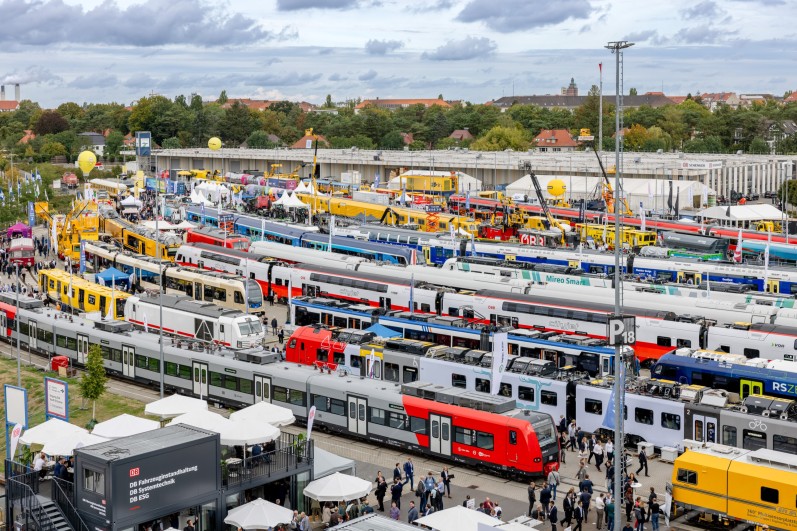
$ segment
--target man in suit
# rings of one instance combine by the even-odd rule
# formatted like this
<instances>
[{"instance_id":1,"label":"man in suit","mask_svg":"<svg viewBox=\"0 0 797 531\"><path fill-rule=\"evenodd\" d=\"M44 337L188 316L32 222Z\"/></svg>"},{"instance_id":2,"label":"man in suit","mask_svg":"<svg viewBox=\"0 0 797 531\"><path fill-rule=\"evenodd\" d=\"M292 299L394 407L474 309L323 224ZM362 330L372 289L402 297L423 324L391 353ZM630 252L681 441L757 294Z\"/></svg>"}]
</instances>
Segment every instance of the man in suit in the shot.
<instances>
[{"instance_id":1,"label":"man in suit","mask_svg":"<svg viewBox=\"0 0 797 531\"><path fill-rule=\"evenodd\" d=\"M552 531L557 531L558 515L557 508L554 501L550 501L548 509L548 518L551 524Z\"/></svg>"},{"instance_id":2,"label":"man in suit","mask_svg":"<svg viewBox=\"0 0 797 531\"><path fill-rule=\"evenodd\" d=\"M574 517L576 521L576 527L571 531L582 531L582 523L585 517L584 515L584 511L581 500L579 500L575 508Z\"/></svg>"},{"instance_id":3,"label":"man in suit","mask_svg":"<svg viewBox=\"0 0 797 531\"><path fill-rule=\"evenodd\" d=\"M414 485L414 465L411 458L408 458L406 462L405 462L403 466L405 477L410 485Z\"/></svg>"},{"instance_id":4,"label":"man in suit","mask_svg":"<svg viewBox=\"0 0 797 531\"><path fill-rule=\"evenodd\" d=\"M639 469L635 472L638 476L644 468L646 478L649 477L648 468L648 462L644 447L638 453L639 465L640 463Z\"/></svg>"},{"instance_id":5,"label":"man in suit","mask_svg":"<svg viewBox=\"0 0 797 531\"><path fill-rule=\"evenodd\" d=\"M412 524L413 522L419 518L419 514L414 501L410 501L410 506L408 512L408 523Z\"/></svg>"},{"instance_id":6,"label":"man in suit","mask_svg":"<svg viewBox=\"0 0 797 531\"><path fill-rule=\"evenodd\" d=\"M401 482L398 478L394 478L394 483L391 487L391 501L395 503L397 508L400 509L400 505L403 487L406 482Z\"/></svg>"},{"instance_id":7,"label":"man in suit","mask_svg":"<svg viewBox=\"0 0 797 531\"><path fill-rule=\"evenodd\" d=\"M401 472L400 463L396 463L393 473L393 477L394 481L396 479L401 480Z\"/></svg>"}]
</instances>

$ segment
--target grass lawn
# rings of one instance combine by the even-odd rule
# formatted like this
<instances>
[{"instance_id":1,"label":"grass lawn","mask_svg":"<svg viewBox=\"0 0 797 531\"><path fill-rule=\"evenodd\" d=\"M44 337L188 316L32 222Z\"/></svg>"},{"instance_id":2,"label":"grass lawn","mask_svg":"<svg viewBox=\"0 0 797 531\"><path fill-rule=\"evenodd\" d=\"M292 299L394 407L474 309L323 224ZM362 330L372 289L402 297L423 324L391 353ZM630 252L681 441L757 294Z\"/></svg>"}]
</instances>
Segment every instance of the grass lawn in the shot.
<instances>
[{"instance_id":1,"label":"grass lawn","mask_svg":"<svg viewBox=\"0 0 797 531\"><path fill-rule=\"evenodd\" d=\"M44 410L44 376L61 379L57 373L51 372L44 373L27 367L23 358L21 374L22 386L27 389L28 405L28 424L31 428L45 421ZM98 421L104 421L123 413L127 413L132 415L143 416L145 403L110 393L106 392L96 405L96 415ZM83 403L77 378L66 378L69 385L69 418L71 423L83 427L91 420L91 403L87 401L83 409ZM0 384L17 385L16 360L2 356L0 360ZM0 450L4 458L6 450L6 443L4 435L0 440ZM5 415L5 405L3 396L3 415ZM4 465L0 460L0 471Z\"/></svg>"}]
</instances>

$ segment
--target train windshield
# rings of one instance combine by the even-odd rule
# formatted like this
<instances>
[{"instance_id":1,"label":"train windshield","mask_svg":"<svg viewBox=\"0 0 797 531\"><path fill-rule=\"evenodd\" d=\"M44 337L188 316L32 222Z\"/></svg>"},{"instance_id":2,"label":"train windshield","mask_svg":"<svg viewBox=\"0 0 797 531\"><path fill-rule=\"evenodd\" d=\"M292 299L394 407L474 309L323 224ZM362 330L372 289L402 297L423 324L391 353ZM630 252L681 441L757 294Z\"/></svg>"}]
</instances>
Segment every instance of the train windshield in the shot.
<instances>
[{"instance_id":1,"label":"train windshield","mask_svg":"<svg viewBox=\"0 0 797 531\"><path fill-rule=\"evenodd\" d=\"M241 336L261 334L263 330L262 325L260 321L256 319L250 319L252 320L247 320L240 323L238 325Z\"/></svg>"},{"instance_id":2,"label":"train windshield","mask_svg":"<svg viewBox=\"0 0 797 531\"><path fill-rule=\"evenodd\" d=\"M542 446L556 441L556 437L555 428L553 422L550 418L544 418L533 423L532 426L538 439L539 444Z\"/></svg>"},{"instance_id":3,"label":"train windshield","mask_svg":"<svg viewBox=\"0 0 797 531\"><path fill-rule=\"evenodd\" d=\"M250 242L246 240L242 239L233 243L233 247L234 249L246 251L249 247L250 246Z\"/></svg>"},{"instance_id":4,"label":"train windshield","mask_svg":"<svg viewBox=\"0 0 797 531\"><path fill-rule=\"evenodd\" d=\"M249 303L262 304L263 295L262 290L260 286L256 281L252 279L247 279L247 295Z\"/></svg>"}]
</instances>

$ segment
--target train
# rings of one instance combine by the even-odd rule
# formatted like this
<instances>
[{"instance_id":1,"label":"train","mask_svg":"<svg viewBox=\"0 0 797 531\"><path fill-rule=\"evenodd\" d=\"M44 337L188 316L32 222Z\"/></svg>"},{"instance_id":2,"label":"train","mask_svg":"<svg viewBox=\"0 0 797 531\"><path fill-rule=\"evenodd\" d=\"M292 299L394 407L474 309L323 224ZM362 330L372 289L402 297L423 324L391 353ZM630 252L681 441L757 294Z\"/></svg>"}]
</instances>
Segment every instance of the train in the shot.
<instances>
[{"instance_id":1,"label":"train","mask_svg":"<svg viewBox=\"0 0 797 531\"><path fill-rule=\"evenodd\" d=\"M79 312L99 312L104 319L108 315L113 319L124 319L124 304L130 295L122 290L87 281L80 277L58 269L41 269L38 278L40 290L48 299L65 308L70 308Z\"/></svg>"},{"instance_id":2,"label":"train","mask_svg":"<svg viewBox=\"0 0 797 531\"><path fill-rule=\"evenodd\" d=\"M12 238L9 242L6 251L10 263L17 265L20 267L29 267L33 265L35 261L35 248L32 238L22 237Z\"/></svg>"},{"instance_id":3,"label":"train","mask_svg":"<svg viewBox=\"0 0 797 531\"><path fill-rule=\"evenodd\" d=\"M797 424L797 407L794 400L780 399L754 394L742 398L737 394L702 386L630 378L626 386L624 431L627 443L634 446L639 442L648 442L659 448L668 447L682 448L685 444L722 443L741 448L762 447L797 454L797 439L794 435ZM310 326L298 328L289 338L286 349L286 360L359 375L370 374L389 382L426 381L438 385L459 387L471 391L488 391L492 386L491 352L479 349L443 346L411 339L376 340L361 331ZM611 433L610 416L614 414L611 378L595 378L530 353L525 355L511 355L501 379L498 394L516 400L520 407L549 414L553 417L574 419L586 433Z\"/></svg>"},{"instance_id":4,"label":"train","mask_svg":"<svg viewBox=\"0 0 797 531\"><path fill-rule=\"evenodd\" d=\"M258 317L218 306L212 303L198 301L186 296L168 295L158 296L130 296L124 303L124 320L143 328L157 330L161 329L165 333L179 337L197 340L209 344L215 344L234 349L245 349L261 346L266 332ZM164 318L161 322L161 311Z\"/></svg>"},{"instance_id":5,"label":"train","mask_svg":"<svg viewBox=\"0 0 797 531\"><path fill-rule=\"evenodd\" d=\"M241 250L245 251L249 249L251 242L248 238L240 236L236 234L229 234L225 231L220 230L207 227L201 227L188 230L185 234L185 239L186 243L204 243L228 248Z\"/></svg>"},{"instance_id":6,"label":"train","mask_svg":"<svg viewBox=\"0 0 797 531\"><path fill-rule=\"evenodd\" d=\"M448 461L516 477L539 477L558 467L559 448L554 421L548 414L516 408L514 401L478 393L463 394L457 389L431 388L421 382L410 385L386 385L385 381L320 372L312 367L277 361L275 355L262 349L227 350L221 347L209 353L207 346L185 338L164 341L162 367L157 335L133 328L130 323L93 321L77 317L71 318L50 308L20 309L20 342L35 351L48 356L66 356L76 365L84 365L89 347L96 344L102 349L104 367L112 375L142 385L159 385L162 376L165 390L208 400L221 406L237 408L265 401L289 408L300 422L307 422L311 407L315 406L315 428Z\"/></svg>"},{"instance_id":7,"label":"train","mask_svg":"<svg viewBox=\"0 0 797 531\"><path fill-rule=\"evenodd\" d=\"M247 312L262 313L264 309L264 297L259 284L251 277L247 279L245 270L237 274L223 272L181 267L172 262L127 252L112 245L100 242L95 242L85 245L86 256L97 272L101 267L114 267L135 277L139 287L147 289L159 289L161 284L166 293L183 294L196 300L212 302L226 308ZM163 283L160 279L162 274Z\"/></svg>"},{"instance_id":8,"label":"train","mask_svg":"<svg viewBox=\"0 0 797 531\"><path fill-rule=\"evenodd\" d=\"M103 179L96 178L89 181L90 186L92 190L105 192L109 198L116 199L123 199L128 193L128 186L119 182Z\"/></svg>"},{"instance_id":9,"label":"train","mask_svg":"<svg viewBox=\"0 0 797 531\"><path fill-rule=\"evenodd\" d=\"M696 522L702 527L714 525L732 529L738 524L745 526L754 525L757 530L767 529L788 531L797 529L797 511L793 505L797 495L797 458L792 454L765 449L743 450L723 445L710 445L704 448L697 448L687 451L675 460L669 488L675 505L697 513Z\"/></svg>"},{"instance_id":10,"label":"train","mask_svg":"<svg viewBox=\"0 0 797 531\"><path fill-rule=\"evenodd\" d=\"M711 351L688 349L677 349L661 357L651 369L651 378L656 380L675 381L688 384L697 384L737 393L743 398L751 394L765 394L771 396L792 399L797 399L797 362L792 354L786 360L769 360L756 357L749 358L742 355Z\"/></svg>"}]
</instances>

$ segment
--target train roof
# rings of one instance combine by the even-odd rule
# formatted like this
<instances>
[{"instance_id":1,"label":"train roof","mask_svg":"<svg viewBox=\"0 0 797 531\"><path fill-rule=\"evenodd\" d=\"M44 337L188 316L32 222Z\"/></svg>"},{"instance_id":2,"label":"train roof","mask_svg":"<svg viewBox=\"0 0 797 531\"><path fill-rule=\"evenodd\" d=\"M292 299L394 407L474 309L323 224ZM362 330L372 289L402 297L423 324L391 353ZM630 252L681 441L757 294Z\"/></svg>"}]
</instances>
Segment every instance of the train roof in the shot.
<instances>
[{"instance_id":1,"label":"train roof","mask_svg":"<svg viewBox=\"0 0 797 531\"><path fill-rule=\"evenodd\" d=\"M226 231L213 227L199 227L197 228L193 228L188 231L189 232L209 236L217 237L222 238L244 238L240 235L235 233L230 233Z\"/></svg>"},{"instance_id":2,"label":"train roof","mask_svg":"<svg viewBox=\"0 0 797 531\"><path fill-rule=\"evenodd\" d=\"M375 251L404 256L409 258L412 254L413 250L408 248L394 245L355 239L343 236L332 236L333 245L347 246L370 251ZM328 243L330 237L326 234L314 233L306 233L301 237L305 241L309 241L321 243Z\"/></svg>"},{"instance_id":3,"label":"train roof","mask_svg":"<svg viewBox=\"0 0 797 531\"><path fill-rule=\"evenodd\" d=\"M657 364L668 365L675 365L679 367L699 368L704 371L709 370L717 373L753 376L759 377L793 379L797 378L797 362L793 362L781 360L770 360L759 358L747 359L742 355L688 348L681 348L669 353L665 354L658 360Z\"/></svg>"},{"instance_id":4,"label":"train roof","mask_svg":"<svg viewBox=\"0 0 797 531\"><path fill-rule=\"evenodd\" d=\"M222 307L209 302L197 301L187 296L179 295L161 294L163 306L174 308L206 317L217 318L222 316L235 317L247 315L245 313L238 310ZM141 303L158 306L159 302L158 297L139 297Z\"/></svg>"},{"instance_id":5,"label":"train roof","mask_svg":"<svg viewBox=\"0 0 797 531\"><path fill-rule=\"evenodd\" d=\"M300 263L295 266L313 273L319 273L352 278L359 280L370 280L376 282L381 282L386 284L403 285L410 286L410 280L393 277L390 276L351 270L343 270L336 268L317 265L304 264Z\"/></svg>"}]
</instances>

